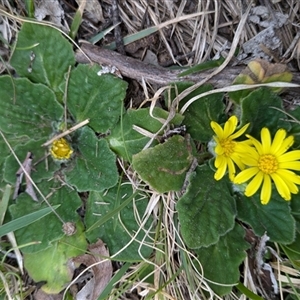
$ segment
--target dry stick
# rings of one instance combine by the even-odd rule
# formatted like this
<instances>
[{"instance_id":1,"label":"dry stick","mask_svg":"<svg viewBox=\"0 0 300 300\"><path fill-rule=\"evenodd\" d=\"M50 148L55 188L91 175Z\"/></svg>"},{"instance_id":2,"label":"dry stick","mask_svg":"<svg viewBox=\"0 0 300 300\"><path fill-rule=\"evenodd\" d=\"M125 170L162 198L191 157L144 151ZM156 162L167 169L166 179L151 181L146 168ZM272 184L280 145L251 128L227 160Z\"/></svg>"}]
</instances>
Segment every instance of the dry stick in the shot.
<instances>
[{"instance_id":1,"label":"dry stick","mask_svg":"<svg viewBox=\"0 0 300 300\"><path fill-rule=\"evenodd\" d=\"M82 53L76 52L76 59L78 63L88 63L91 61L100 65L115 66L121 73L125 77L140 81L143 79L147 82L161 86L165 86L178 81L190 81L196 83L208 78L212 71L203 71L199 73L181 77L177 77L183 70L171 70L156 66L151 64L147 64L139 60L126 56L124 56L114 51L102 48L90 44L84 43L81 48L89 58L89 60L82 55ZM212 84L215 88L220 88L231 85L234 80L241 71L246 67L242 66L236 66L234 67L226 68L224 72L216 74L214 77L208 79L207 82ZM300 72L293 72L293 82L300 83Z\"/></svg>"},{"instance_id":2,"label":"dry stick","mask_svg":"<svg viewBox=\"0 0 300 300\"><path fill-rule=\"evenodd\" d=\"M87 119L83 121L74 126L63 132L55 136L48 141L41 145L44 146L48 146L56 140L61 138L80 128L84 126L89 123L89 119Z\"/></svg>"},{"instance_id":3,"label":"dry stick","mask_svg":"<svg viewBox=\"0 0 300 300\"><path fill-rule=\"evenodd\" d=\"M12 148L1 130L0 129L0 134L11 152L18 163L20 167L34 188L35 188L42 198L52 211L63 224L65 224L65 222L63 220L53 208L46 198L42 193L30 176L17 156Z\"/></svg>"},{"instance_id":4,"label":"dry stick","mask_svg":"<svg viewBox=\"0 0 300 300\"><path fill-rule=\"evenodd\" d=\"M126 56L124 56L116 52L85 43L80 46L81 48L90 59L89 60L79 52L76 53L76 60L80 63L89 63L90 60L101 65L115 66L121 73L125 77L141 81L142 78L147 82L163 86L180 81L187 81L198 82L208 77L211 71L205 71L195 75L191 75L183 77L177 77L183 70L170 70L150 64L147 64L139 60ZM242 71L243 67L236 67L228 69L225 77L224 74L220 74L208 81L216 87L222 87L231 84L235 77Z\"/></svg>"}]
</instances>

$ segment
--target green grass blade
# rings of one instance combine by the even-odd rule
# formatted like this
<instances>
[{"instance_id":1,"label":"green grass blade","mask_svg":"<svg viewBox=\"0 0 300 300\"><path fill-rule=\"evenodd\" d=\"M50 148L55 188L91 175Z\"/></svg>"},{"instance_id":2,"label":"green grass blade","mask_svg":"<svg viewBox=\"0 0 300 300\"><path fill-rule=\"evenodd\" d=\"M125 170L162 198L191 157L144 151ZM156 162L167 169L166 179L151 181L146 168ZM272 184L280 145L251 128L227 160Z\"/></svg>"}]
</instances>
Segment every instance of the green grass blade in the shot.
<instances>
[{"instance_id":1,"label":"green grass blade","mask_svg":"<svg viewBox=\"0 0 300 300\"><path fill-rule=\"evenodd\" d=\"M150 35L153 33L157 32L159 29L159 27L155 26L148 28L140 31L134 34L129 35L125 37L124 37L123 41L124 45L126 45L141 39ZM117 43L113 42L108 45L104 46L106 48L111 50L115 50L116 48L116 44Z\"/></svg>"},{"instance_id":2,"label":"green grass blade","mask_svg":"<svg viewBox=\"0 0 300 300\"><path fill-rule=\"evenodd\" d=\"M52 207L53 208L48 207L35 212L29 214L9 222L1 226L0 227L0 237L12 231L14 231L24 227L36 221L49 214L54 210L52 209L56 209L61 205L56 205Z\"/></svg>"},{"instance_id":3,"label":"green grass blade","mask_svg":"<svg viewBox=\"0 0 300 300\"><path fill-rule=\"evenodd\" d=\"M259 300L263 300L263 298L262 298L256 294L251 291L247 288L240 282L235 286L240 292L242 292L245 296L246 294L247 299Z\"/></svg>"},{"instance_id":4,"label":"green grass blade","mask_svg":"<svg viewBox=\"0 0 300 300\"><path fill-rule=\"evenodd\" d=\"M178 73L178 77L186 76L192 74L203 71L211 69L217 67L219 67L225 60L222 56L220 59L207 61L194 66L186 70L179 74Z\"/></svg>"},{"instance_id":5,"label":"green grass blade","mask_svg":"<svg viewBox=\"0 0 300 300\"><path fill-rule=\"evenodd\" d=\"M80 25L82 21L82 13L83 13L80 8L76 11L76 12L70 28L69 36L74 40L76 36Z\"/></svg>"},{"instance_id":6,"label":"green grass blade","mask_svg":"<svg viewBox=\"0 0 300 300\"><path fill-rule=\"evenodd\" d=\"M2 199L0 202L0 225L2 225L7 209L8 204L11 191L11 187L10 185L6 185L5 188Z\"/></svg>"},{"instance_id":7,"label":"green grass blade","mask_svg":"<svg viewBox=\"0 0 300 300\"><path fill-rule=\"evenodd\" d=\"M27 13L27 16L30 18L34 18L35 7L34 6L34 0L25 0L25 5Z\"/></svg>"},{"instance_id":8,"label":"green grass blade","mask_svg":"<svg viewBox=\"0 0 300 300\"><path fill-rule=\"evenodd\" d=\"M98 300L102 300L107 299L107 297L111 292L114 286L128 270L132 263L128 262L126 262L118 271L113 277L103 291L98 299Z\"/></svg>"},{"instance_id":9,"label":"green grass blade","mask_svg":"<svg viewBox=\"0 0 300 300\"><path fill-rule=\"evenodd\" d=\"M100 32L93 37L88 41L93 44L94 44L103 39L105 36L106 35L110 32L121 23L118 23Z\"/></svg>"}]
</instances>

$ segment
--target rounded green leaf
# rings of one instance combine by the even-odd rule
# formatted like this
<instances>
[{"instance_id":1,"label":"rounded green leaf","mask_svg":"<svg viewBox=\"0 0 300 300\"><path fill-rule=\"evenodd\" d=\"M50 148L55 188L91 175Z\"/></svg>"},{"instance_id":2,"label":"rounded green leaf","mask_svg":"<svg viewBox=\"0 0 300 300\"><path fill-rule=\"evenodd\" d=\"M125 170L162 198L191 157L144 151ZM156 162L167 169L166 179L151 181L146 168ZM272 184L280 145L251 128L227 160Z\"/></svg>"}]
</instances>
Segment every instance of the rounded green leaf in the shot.
<instances>
[{"instance_id":1,"label":"rounded green leaf","mask_svg":"<svg viewBox=\"0 0 300 300\"><path fill-rule=\"evenodd\" d=\"M276 109L277 108L283 110L281 98L274 93L268 88L259 88L249 94L246 98L242 99L241 104L241 109L242 113L241 118L241 123L243 124L250 123L250 125L248 133L256 138L260 137L260 132L263 127L266 127L270 129L270 132L274 134L279 128L284 128L288 130L292 127L291 126L287 119L286 115L282 112Z\"/></svg>"},{"instance_id":2,"label":"rounded green leaf","mask_svg":"<svg viewBox=\"0 0 300 300\"><path fill-rule=\"evenodd\" d=\"M83 230L83 225L81 222L77 222L76 227L77 231L74 235L68 236L64 235L58 240L50 244L48 248L38 252L39 253L24 253L24 266L32 279L36 282L46 281L42 288L43 291L48 294L57 294L65 288L68 283L72 280L73 274L72 269L69 264L69 260L85 253L87 246L86 239Z\"/></svg>"},{"instance_id":3,"label":"rounded green leaf","mask_svg":"<svg viewBox=\"0 0 300 300\"><path fill-rule=\"evenodd\" d=\"M222 296L230 293L233 287L225 285L235 285L239 280L240 276L239 267L247 255L245 251L249 248L249 244L244 239L245 232L241 226L235 224L235 227L225 235L221 237L217 243L206 248L204 247L194 250L200 262L204 272L204 277L214 282L219 283L219 285L209 283L212 289L220 296Z\"/></svg>"},{"instance_id":4,"label":"rounded green leaf","mask_svg":"<svg viewBox=\"0 0 300 300\"><path fill-rule=\"evenodd\" d=\"M69 167L64 170L67 182L76 187L78 191L101 191L116 185L118 178L118 173L116 163L116 156L109 148L107 141L104 139L99 139L93 130L88 127L84 127L78 130L79 135L74 143L78 151L75 155L75 161L70 163Z\"/></svg>"},{"instance_id":5,"label":"rounded green leaf","mask_svg":"<svg viewBox=\"0 0 300 300\"><path fill-rule=\"evenodd\" d=\"M36 242L40 242L40 243L27 246L21 249L23 253L31 253L43 250L50 247L51 243L60 239L64 236L62 228L63 224L62 223L55 214L51 213L43 218L19 230L15 231L15 235L19 246L29 243ZM61 186L61 182L55 182L52 180L51 182L45 181L37 185L46 197L48 194L47 200L52 205L60 204L60 207L56 211L64 222L76 222L80 221L80 217L76 211L82 203L77 193L66 186ZM48 207L42 199L38 202L33 201L29 195L25 193L21 193L18 197L16 203L10 206L9 209L13 219L15 219L43 208ZM38 193L36 193L39 199L40 198Z\"/></svg>"},{"instance_id":6,"label":"rounded green leaf","mask_svg":"<svg viewBox=\"0 0 300 300\"><path fill-rule=\"evenodd\" d=\"M57 93L60 93L59 87L65 80L64 76L70 66L75 65L75 59L71 45L62 35L59 30L45 25L41 25L24 22L20 31L19 32L16 45L10 62L19 76L26 77L36 83L42 83L49 87Z\"/></svg>"},{"instance_id":7,"label":"rounded green leaf","mask_svg":"<svg viewBox=\"0 0 300 300\"><path fill-rule=\"evenodd\" d=\"M133 159L132 163L133 167L144 181L151 185L151 187L160 193L171 191L179 191L182 187L185 179L186 173L189 169L193 158L192 153L192 147L189 139L178 135L176 135L168 139L165 143L164 143L148 149L144 150L137 154L133 155Z\"/></svg>"},{"instance_id":8,"label":"rounded green leaf","mask_svg":"<svg viewBox=\"0 0 300 300\"><path fill-rule=\"evenodd\" d=\"M127 160L130 161L132 160L132 155L139 153L150 139L150 138L145 136L133 129L133 125L137 126L152 133L156 133L162 127L162 123L150 115L150 108L137 109L139 110L130 109L122 116L120 121L116 127L112 130L110 135L107 138L110 144L111 149L115 151L118 155ZM166 120L168 118L169 112L157 107L155 107L152 112L155 117L164 119ZM181 115L177 114L175 118L172 120L172 124L180 125L183 119ZM158 144L155 140L153 144Z\"/></svg>"},{"instance_id":9,"label":"rounded green leaf","mask_svg":"<svg viewBox=\"0 0 300 300\"><path fill-rule=\"evenodd\" d=\"M186 125L187 131L191 136L195 140L203 142L208 142L214 134L210 126L210 122L213 121L219 122L220 117L224 112L223 93L219 93L203 97L195 101L188 107L184 113L184 117L183 124ZM196 96L200 95L213 89L212 85L207 84L198 88L189 94L184 98L180 101L179 106L180 109L191 99ZM182 92L186 89L193 85L193 83L185 82L176 82L176 88L171 89L171 99L174 99L178 94Z\"/></svg>"},{"instance_id":10,"label":"rounded green leaf","mask_svg":"<svg viewBox=\"0 0 300 300\"><path fill-rule=\"evenodd\" d=\"M151 242L149 237L149 233L152 221L152 217L147 220L141 229L141 221L145 212L148 202L147 196L141 193L133 194L132 186L129 184L124 184L103 192L91 192L87 201L85 221L87 229L86 236L91 243L96 242L99 238L104 241L107 245L111 255L113 255L122 250L114 259L124 261L137 261L149 257L152 251ZM133 235L139 231L136 237L132 239ZM140 219L136 219L138 214Z\"/></svg>"},{"instance_id":11,"label":"rounded green leaf","mask_svg":"<svg viewBox=\"0 0 300 300\"><path fill-rule=\"evenodd\" d=\"M43 139L41 140L32 140L28 142L23 144L19 144L13 148L19 160L23 163L25 159L28 152L32 152L32 161L31 176L35 183L37 183L45 179L51 178L55 172L61 167L57 164L51 159L46 159L47 150L41 146L48 139ZM4 165L3 176L5 181L12 184L15 184L17 178L16 173L20 167L13 154L10 154L6 159ZM25 182L25 178L24 176L23 182Z\"/></svg>"},{"instance_id":12,"label":"rounded green leaf","mask_svg":"<svg viewBox=\"0 0 300 300\"><path fill-rule=\"evenodd\" d=\"M247 197L240 194L237 198L237 202L238 218L251 226L256 235L261 236L265 233L269 236L271 241L286 244L292 243L295 238L295 221L291 214L289 203L280 197L275 190L272 193L272 197L270 201L267 205L262 205L260 199L260 195L256 194L251 197Z\"/></svg>"},{"instance_id":13,"label":"rounded green leaf","mask_svg":"<svg viewBox=\"0 0 300 300\"><path fill-rule=\"evenodd\" d=\"M32 139L46 138L53 134L55 122L59 122L63 116L63 107L56 101L55 94L47 87L41 84L34 84L27 79L23 78L13 79L8 76L0 76L0 104L1 108L0 113L0 129L6 133L12 134L16 137L27 136Z\"/></svg>"},{"instance_id":14,"label":"rounded green leaf","mask_svg":"<svg viewBox=\"0 0 300 300\"><path fill-rule=\"evenodd\" d=\"M287 255L288 258L290 263L294 266L294 268L299 270L300 266L300 239L299 228L295 239L296 240L292 243L287 245L280 245L281 247L284 251L285 255Z\"/></svg>"},{"instance_id":15,"label":"rounded green leaf","mask_svg":"<svg viewBox=\"0 0 300 300\"><path fill-rule=\"evenodd\" d=\"M6 159L10 154L11 151L10 150L7 145L4 141L2 137L0 137L0 154L1 152L0 159L0 170L1 168L2 172L0 172L0 181L2 181L3 177L3 173L4 163ZM24 138L24 136L20 138L16 137L12 134L4 134L5 137L8 141L13 150L16 145L21 144L28 141L29 138L25 136Z\"/></svg>"},{"instance_id":16,"label":"rounded green leaf","mask_svg":"<svg viewBox=\"0 0 300 300\"><path fill-rule=\"evenodd\" d=\"M294 135L295 145L300 145L300 107L298 106L294 109L287 112L294 118L296 122L292 121L290 122L291 128L289 132L289 134ZM298 121L298 122L296 121L297 119Z\"/></svg>"},{"instance_id":17,"label":"rounded green leaf","mask_svg":"<svg viewBox=\"0 0 300 300\"><path fill-rule=\"evenodd\" d=\"M292 196L292 200L288 203L290 203L291 214L292 214L296 222L296 229L299 234L300 232L300 195L299 193L297 194L293 194Z\"/></svg>"},{"instance_id":18,"label":"rounded green leaf","mask_svg":"<svg viewBox=\"0 0 300 300\"><path fill-rule=\"evenodd\" d=\"M68 95L67 104L69 110L76 120L76 122L80 122L86 119L90 120L89 126L94 129L94 131L104 133L113 127L119 119L126 92L127 84L126 82L110 74L96 75L100 68L98 66L78 65L76 69L71 72L68 87Z\"/></svg>"},{"instance_id":19,"label":"rounded green leaf","mask_svg":"<svg viewBox=\"0 0 300 300\"><path fill-rule=\"evenodd\" d=\"M195 248L206 247L218 242L219 238L224 235L233 228L235 223L236 209L235 200L232 196L228 185L228 181L224 179L219 181L214 180L214 173L208 166L204 165L197 168L190 178L190 183L186 192L179 200L176 207L178 212L179 219L181 226L181 232L184 240L188 247L195 249Z\"/></svg>"}]
</instances>

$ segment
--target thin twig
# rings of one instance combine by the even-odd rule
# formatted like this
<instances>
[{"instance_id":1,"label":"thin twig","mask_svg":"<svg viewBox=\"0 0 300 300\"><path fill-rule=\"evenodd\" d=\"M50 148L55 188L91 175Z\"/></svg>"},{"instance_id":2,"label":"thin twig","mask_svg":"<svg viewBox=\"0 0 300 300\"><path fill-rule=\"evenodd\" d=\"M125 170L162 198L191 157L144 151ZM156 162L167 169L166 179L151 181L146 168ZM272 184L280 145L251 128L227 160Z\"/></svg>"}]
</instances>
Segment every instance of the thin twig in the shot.
<instances>
[{"instance_id":1,"label":"thin twig","mask_svg":"<svg viewBox=\"0 0 300 300\"><path fill-rule=\"evenodd\" d=\"M41 145L45 147L48 146L54 142L54 141L59 139L63 137L80 128L84 126L89 123L89 119L87 119L83 121L74 126L63 132L55 136L48 141Z\"/></svg>"}]
</instances>

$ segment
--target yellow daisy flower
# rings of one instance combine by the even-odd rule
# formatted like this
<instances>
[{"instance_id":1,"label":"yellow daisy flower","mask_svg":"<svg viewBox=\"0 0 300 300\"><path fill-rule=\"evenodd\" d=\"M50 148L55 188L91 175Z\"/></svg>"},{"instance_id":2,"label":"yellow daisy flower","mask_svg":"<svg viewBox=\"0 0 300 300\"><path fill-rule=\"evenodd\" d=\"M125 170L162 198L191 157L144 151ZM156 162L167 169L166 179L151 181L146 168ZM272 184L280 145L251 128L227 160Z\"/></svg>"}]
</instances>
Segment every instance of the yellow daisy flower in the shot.
<instances>
[{"instance_id":1,"label":"yellow daisy flower","mask_svg":"<svg viewBox=\"0 0 300 300\"><path fill-rule=\"evenodd\" d=\"M244 126L239 130L235 132L238 122L237 116L231 116L225 124L224 129L217 123L213 121L210 123L211 127L215 133L214 139L215 143L214 153L216 154L215 162L214 164L217 170L214 176L215 180L219 180L225 175L227 168L229 172L229 177L232 181L236 173L235 168L235 163L242 171L245 166L241 161L239 153L242 152L247 152L247 149L250 148L248 141L242 142L235 141L235 139L241 136L245 132L248 127L250 123L249 123Z\"/></svg>"},{"instance_id":2,"label":"yellow daisy flower","mask_svg":"<svg viewBox=\"0 0 300 300\"><path fill-rule=\"evenodd\" d=\"M300 176L290 170L300 170L300 150L286 151L294 144L294 137L290 136L286 137L287 133L284 129L279 129L276 133L272 143L270 132L266 127L261 130L261 142L246 134L253 144L251 151L242 156L242 162L249 167L240 172L234 179L234 183L239 184L246 182L253 177L253 178L247 186L245 190L245 195L249 197L256 193L260 186L262 185L260 197L262 204L267 204L271 198L272 186L272 181L274 182L277 190L281 197L286 200L291 200L291 193L294 194L298 193L298 189L297 184L300 185Z\"/></svg>"},{"instance_id":3,"label":"yellow daisy flower","mask_svg":"<svg viewBox=\"0 0 300 300\"><path fill-rule=\"evenodd\" d=\"M69 144L66 139L62 138L59 139L54 141L50 149L50 152L53 158L59 160L68 160L73 152L73 150Z\"/></svg>"}]
</instances>

